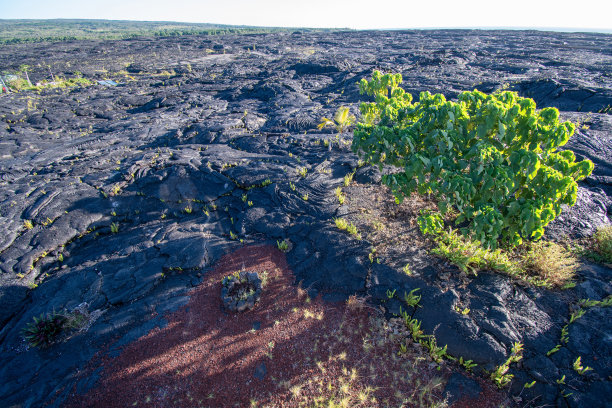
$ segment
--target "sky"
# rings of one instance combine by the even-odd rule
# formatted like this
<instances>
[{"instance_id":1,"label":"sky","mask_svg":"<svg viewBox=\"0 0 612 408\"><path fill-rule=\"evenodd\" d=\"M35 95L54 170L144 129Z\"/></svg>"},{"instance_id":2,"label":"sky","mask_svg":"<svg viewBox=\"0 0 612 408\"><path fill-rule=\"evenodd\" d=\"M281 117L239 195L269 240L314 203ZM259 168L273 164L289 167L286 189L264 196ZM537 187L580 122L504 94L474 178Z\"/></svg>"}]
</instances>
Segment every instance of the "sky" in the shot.
<instances>
[{"instance_id":1,"label":"sky","mask_svg":"<svg viewBox=\"0 0 612 408\"><path fill-rule=\"evenodd\" d=\"M276 27L293 27L373 29L450 28L470 27L475 28L551 28L573 31L580 29L587 31L612 32L612 7L609 0L418 0L196 0L0 0L0 19L42 19L65 18L189 22Z\"/></svg>"}]
</instances>

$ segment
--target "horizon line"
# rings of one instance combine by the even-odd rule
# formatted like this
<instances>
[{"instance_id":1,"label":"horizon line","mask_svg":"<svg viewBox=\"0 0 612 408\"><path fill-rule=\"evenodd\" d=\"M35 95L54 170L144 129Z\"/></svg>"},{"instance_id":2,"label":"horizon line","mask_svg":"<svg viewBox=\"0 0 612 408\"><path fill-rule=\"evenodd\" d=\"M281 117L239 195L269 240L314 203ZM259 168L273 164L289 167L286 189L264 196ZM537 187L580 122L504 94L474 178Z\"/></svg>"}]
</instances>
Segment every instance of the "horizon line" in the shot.
<instances>
[{"instance_id":1,"label":"horizon line","mask_svg":"<svg viewBox=\"0 0 612 408\"><path fill-rule=\"evenodd\" d=\"M110 19L72 18L52 18L48 19L26 18L0 18L0 21L30 21L34 22L57 21L94 21L117 22L146 23L166 23L192 25L206 25L223 27L273 29L298 29L321 30L340 30L363 31L405 31L452 30L469 30L492 31L537 31L548 32L583 33L589 33L612 34L612 28L559 27L551 27L543 26L539 27L523 26L439 26L417 27L394 27L372 28L332 27L285 26L264 26L237 24L216 23L163 20Z\"/></svg>"}]
</instances>

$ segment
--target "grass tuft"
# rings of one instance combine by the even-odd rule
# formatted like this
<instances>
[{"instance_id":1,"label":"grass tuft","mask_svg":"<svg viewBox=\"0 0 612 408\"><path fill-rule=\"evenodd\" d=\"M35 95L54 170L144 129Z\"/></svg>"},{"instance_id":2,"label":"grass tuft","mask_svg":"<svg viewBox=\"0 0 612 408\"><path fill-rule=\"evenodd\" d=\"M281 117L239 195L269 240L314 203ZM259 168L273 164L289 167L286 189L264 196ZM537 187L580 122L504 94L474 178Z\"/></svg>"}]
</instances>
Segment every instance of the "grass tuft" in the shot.
<instances>
[{"instance_id":1,"label":"grass tuft","mask_svg":"<svg viewBox=\"0 0 612 408\"><path fill-rule=\"evenodd\" d=\"M343 205L346 199L346 195L342 192L342 188L341 187L337 187L335 190L335 194L339 201L340 205Z\"/></svg>"},{"instance_id":2,"label":"grass tuft","mask_svg":"<svg viewBox=\"0 0 612 408\"><path fill-rule=\"evenodd\" d=\"M277 240L277 247L280 251L284 252L288 252L289 250L289 244L288 240L284 239L286 240L280 241Z\"/></svg>"},{"instance_id":3,"label":"grass tuft","mask_svg":"<svg viewBox=\"0 0 612 408\"><path fill-rule=\"evenodd\" d=\"M347 230L348 226L349 226L348 222L344 219L340 218L335 218L334 221L337 228L341 230Z\"/></svg>"},{"instance_id":4,"label":"grass tuft","mask_svg":"<svg viewBox=\"0 0 612 408\"><path fill-rule=\"evenodd\" d=\"M612 263L612 224L604 227L600 227L594 235L593 240L594 249L603 257L604 261L608 263Z\"/></svg>"},{"instance_id":5,"label":"grass tuft","mask_svg":"<svg viewBox=\"0 0 612 408\"><path fill-rule=\"evenodd\" d=\"M347 187L352 183L355 172L352 172L344 176L343 183L345 187Z\"/></svg>"},{"instance_id":6,"label":"grass tuft","mask_svg":"<svg viewBox=\"0 0 612 408\"><path fill-rule=\"evenodd\" d=\"M356 226L352 223L351 224L347 226L346 231L350 233L352 235L357 239L360 240L362 239L361 235L358 231Z\"/></svg>"},{"instance_id":7,"label":"grass tuft","mask_svg":"<svg viewBox=\"0 0 612 408\"><path fill-rule=\"evenodd\" d=\"M530 249L524 258L525 269L532 271L538 276L547 281L554 286L563 286L571 282L576 272L580 265L577 259L560 245L552 242L539 241L531 244Z\"/></svg>"},{"instance_id":8,"label":"grass tuft","mask_svg":"<svg viewBox=\"0 0 612 408\"><path fill-rule=\"evenodd\" d=\"M22 331L24 337L31 347L45 347L53 343L60 334L66 321L66 317L62 314L55 312L53 312L46 315L42 315L38 318L34 317L34 321L29 323Z\"/></svg>"}]
</instances>

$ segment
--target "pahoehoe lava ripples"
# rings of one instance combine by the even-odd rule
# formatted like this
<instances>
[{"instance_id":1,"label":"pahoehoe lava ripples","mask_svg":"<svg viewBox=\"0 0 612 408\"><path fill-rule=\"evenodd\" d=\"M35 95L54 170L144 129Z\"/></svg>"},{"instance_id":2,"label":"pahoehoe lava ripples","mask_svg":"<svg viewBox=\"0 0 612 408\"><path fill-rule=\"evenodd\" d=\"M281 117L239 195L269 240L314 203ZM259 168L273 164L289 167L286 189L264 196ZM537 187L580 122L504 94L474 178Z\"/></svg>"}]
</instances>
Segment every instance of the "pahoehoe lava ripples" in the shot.
<instances>
[{"instance_id":1,"label":"pahoehoe lava ripples","mask_svg":"<svg viewBox=\"0 0 612 408\"><path fill-rule=\"evenodd\" d=\"M357 115L359 96L357 81L377 69L402 73L405 89L417 96L420 91L441 92L451 99L464 90L494 91L504 86L535 99L539 107L558 106L563 118L582 122L567 147L596 163L594 174L580 184L578 203L547 228L550 237L585 237L608 221L612 208L612 36L601 34L500 31L430 31L287 33L187 37L8 45L0 47L0 67L15 71L22 63L32 66L31 81L46 79L48 69L36 65L42 60L55 75L73 76L77 71L94 81L110 77L120 83L118 87L94 86L0 96L0 323L0 400L6 406L60 405L72 392L85 392L96 380L74 376L110 339L118 339L109 354L164 322L163 314L187 303L186 291L197 284L216 259L240 245L289 239L294 245L287 258L303 286L329 300L342 300L355 293L396 313L394 302L384 303L386 290L420 288L424 304L415 314L451 353L473 360L489 371L508 354L511 341L523 341L526 351L510 392L538 404L577 407L605 405L612 395L611 308L592 309L570 328L571 343L550 357L545 352L555 346L569 313L568 306L581 298L602 299L612 292L609 267L587 263L581 268L577 287L560 295L541 289L515 287L504 277L484 273L467 285L439 284L440 265L425 267L414 278L368 259L369 244L348 237L334 228L330 220L346 211L333 194L346 175L357 170L356 181L377 181L381 174L376 170L359 168L357 156L350 151L350 133L337 137L331 130L317 131L318 121L346 105ZM91 310L105 311L86 332L45 350L25 350L20 331L33 317L52 310L72 309L85 302ZM471 299L472 317L451 313L459 299ZM578 377L570 366L576 355L595 370ZM564 375L571 380L573 394L564 398L557 380ZM535 387L523 390L523 384L536 380Z\"/></svg>"}]
</instances>

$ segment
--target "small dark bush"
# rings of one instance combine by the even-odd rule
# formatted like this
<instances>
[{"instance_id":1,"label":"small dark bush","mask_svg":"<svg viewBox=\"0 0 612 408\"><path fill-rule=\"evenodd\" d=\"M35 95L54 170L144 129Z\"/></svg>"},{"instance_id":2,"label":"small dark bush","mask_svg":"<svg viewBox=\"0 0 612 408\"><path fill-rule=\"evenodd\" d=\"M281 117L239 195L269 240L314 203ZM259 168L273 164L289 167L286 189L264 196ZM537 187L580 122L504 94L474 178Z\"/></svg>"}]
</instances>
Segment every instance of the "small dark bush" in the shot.
<instances>
[{"instance_id":1,"label":"small dark bush","mask_svg":"<svg viewBox=\"0 0 612 408\"><path fill-rule=\"evenodd\" d=\"M66 321L66 317L62 314L54 312L46 315L42 315L38 318L34 317L34 321L30 323L24 328L23 333L24 337L31 347L45 347L53 343L60 334Z\"/></svg>"}]
</instances>

